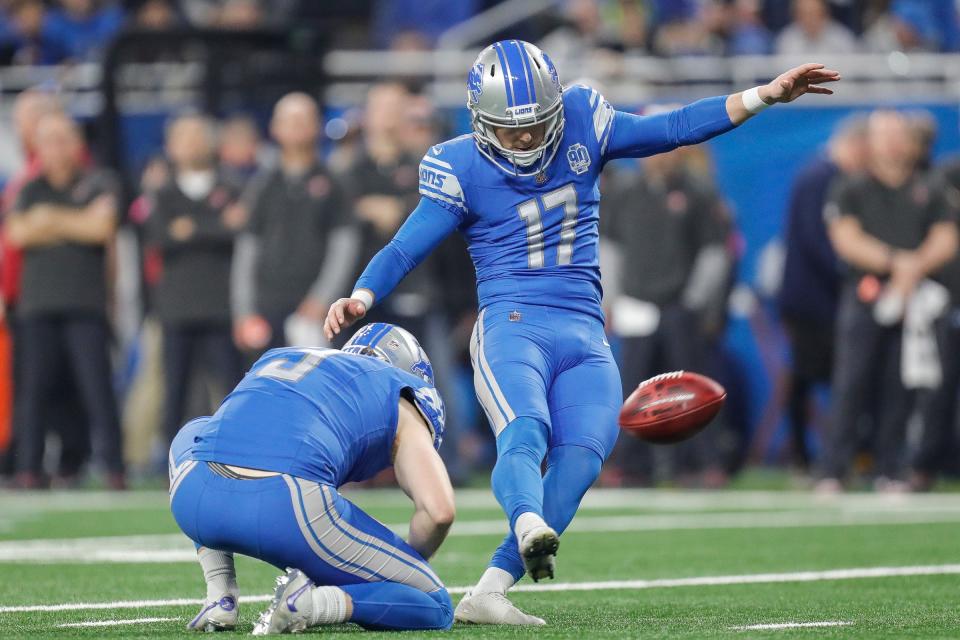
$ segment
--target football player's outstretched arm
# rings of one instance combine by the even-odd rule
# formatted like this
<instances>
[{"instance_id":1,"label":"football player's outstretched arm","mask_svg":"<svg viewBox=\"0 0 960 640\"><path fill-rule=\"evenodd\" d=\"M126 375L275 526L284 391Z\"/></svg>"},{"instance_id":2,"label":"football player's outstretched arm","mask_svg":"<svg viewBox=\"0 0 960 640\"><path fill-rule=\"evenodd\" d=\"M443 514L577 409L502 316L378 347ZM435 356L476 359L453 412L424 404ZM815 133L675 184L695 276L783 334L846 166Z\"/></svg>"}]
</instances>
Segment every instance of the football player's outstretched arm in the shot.
<instances>
[{"instance_id":1,"label":"football player's outstretched arm","mask_svg":"<svg viewBox=\"0 0 960 640\"><path fill-rule=\"evenodd\" d=\"M461 218L429 198L421 198L420 202L390 242L374 256L355 285L353 295L349 298L341 298L331 305L324 323L325 336L329 339L364 316L370 307L387 296L406 275L429 255L461 222Z\"/></svg>"},{"instance_id":2,"label":"football player's outstretched arm","mask_svg":"<svg viewBox=\"0 0 960 640\"><path fill-rule=\"evenodd\" d=\"M640 116L618 111L614 115L605 156L609 159L628 157L643 157L672 150L680 146L697 144L730 130L770 105L790 102L807 93L832 94L832 90L818 85L840 80L839 72L824 68L824 65L811 63L796 67L782 74L768 84L731 95L703 99L676 110L650 116Z\"/></svg>"},{"instance_id":3,"label":"football player's outstretched arm","mask_svg":"<svg viewBox=\"0 0 960 640\"><path fill-rule=\"evenodd\" d=\"M401 398L394 458L394 470L399 485L415 504L415 512L411 519L408 543L428 560L443 542L455 517L453 490L445 467L433 444L433 438L425 420L409 401Z\"/></svg>"}]
</instances>

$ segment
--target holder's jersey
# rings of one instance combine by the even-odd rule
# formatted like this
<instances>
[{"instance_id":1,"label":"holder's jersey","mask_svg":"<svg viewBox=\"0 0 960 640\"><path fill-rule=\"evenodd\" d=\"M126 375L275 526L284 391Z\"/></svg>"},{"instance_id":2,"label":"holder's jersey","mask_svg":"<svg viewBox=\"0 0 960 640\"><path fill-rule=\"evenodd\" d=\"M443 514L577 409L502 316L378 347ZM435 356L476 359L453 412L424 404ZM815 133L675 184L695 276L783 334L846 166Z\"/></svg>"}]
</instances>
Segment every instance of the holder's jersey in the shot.
<instances>
[{"instance_id":1,"label":"holder's jersey","mask_svg":"<svg viewBox=\"0 0 960 640\"><path fill-rule=\"evenodd\" d=\"M464 234L476 269L480 307L504 300L568 308L602 317L598 246L599 179L612 126L614 109L598 92L581 84L563 89L565 127L556 155L543 172L535 177L520 177L507 174L478 152L472 135L465 135L432 147L420 164L420 193L461 217L460 231Z\"/></svg>"},{"instance_id":2,"label":"holder's jersey","mask_svg":"<svg viewBox=\"0 0 960 640\"><path fill-rule=\"evenodd\" d=\"M178 434L171 448L172 467L186 460L198 460L284 473L337 487L347 482L365 480L392 465L391 456L397 429L398 407L401 395L415 404L434 433L443 433L443 405L435 389L426 386L422 380L376 358L329 349L272 349L259 359L214 415L189 422Z\"/></svg>"}]
</instances>

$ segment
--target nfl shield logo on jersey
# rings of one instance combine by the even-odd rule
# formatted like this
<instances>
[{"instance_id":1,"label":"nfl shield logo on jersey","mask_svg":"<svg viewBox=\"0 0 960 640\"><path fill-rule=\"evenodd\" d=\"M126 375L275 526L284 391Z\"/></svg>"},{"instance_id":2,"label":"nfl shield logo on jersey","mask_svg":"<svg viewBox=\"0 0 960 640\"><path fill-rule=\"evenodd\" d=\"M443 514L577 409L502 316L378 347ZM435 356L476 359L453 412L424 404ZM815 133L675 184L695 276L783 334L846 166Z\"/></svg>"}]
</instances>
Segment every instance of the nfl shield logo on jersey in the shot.
<instances>
[{"instance_id":1,"label":"nfl shield logo on jersey","mask_svg":"<svg viewBox=\"0 0 960 640\"><path fill-rule=\"evenodd\" d=\"M578 175L585 173L589 168L591 162L587 148L580 143L575 143L568 148L567 155L568 162L572 171Z\"/></svg>"}]
</instances>

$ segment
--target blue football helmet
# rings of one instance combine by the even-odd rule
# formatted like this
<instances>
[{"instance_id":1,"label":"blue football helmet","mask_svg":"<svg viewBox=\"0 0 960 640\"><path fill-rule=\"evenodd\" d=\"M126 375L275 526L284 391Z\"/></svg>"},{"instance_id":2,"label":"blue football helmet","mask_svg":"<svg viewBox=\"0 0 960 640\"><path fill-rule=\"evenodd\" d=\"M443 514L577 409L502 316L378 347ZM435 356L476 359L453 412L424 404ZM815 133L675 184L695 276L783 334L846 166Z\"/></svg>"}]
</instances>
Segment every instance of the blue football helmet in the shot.
<instances>
[{"instance_id":1,"label":"blue football helmet","mask_svg":"<svg viewBox=\"0 0 960 640\"><path fill-rule=\"evenodd\" d=\"M425 352L415 337L409 332L398 326L387 323L371 323L358 330L342 348L344 352L373 357L390 364L423 380L428 386L411 389L413 398L409 398L426 420L432 434L434 448L439 450L445 426L445 407L435 387L434 375L431 363Z\"/></svg>"},{"instance_id":2,"label":"blue football helmet","mask_svg":"<svg viewBox=\"0 0 960 640\"><path fill-rule=\"evenodd\" d=\"M532 176L544 170L554 158L563 134L564 122L562 95L563 90L556 68L548 56L535 45L519 40L505 40L493 44L481 51L467 77L467 105L470 112L474 138L479 151L499 168L508 173L520 176ZM523 152L504 148L493 131L498 127L518 128L542 124L546 124L543 142L535 148Z\"/></svg>"},{"instance_id":3,"label":"blue football helmet","mask_svg":"<svg viewBox=\"0 0 960 640\"><path fill-rule=\"evenodd\" d=\"M389 323L371 323L359 329L341 349L345 352L375 357L422 379L432 387L436 386L431 362L418 341L411 333L400 327Z\"/></svg>"}]
</instances>

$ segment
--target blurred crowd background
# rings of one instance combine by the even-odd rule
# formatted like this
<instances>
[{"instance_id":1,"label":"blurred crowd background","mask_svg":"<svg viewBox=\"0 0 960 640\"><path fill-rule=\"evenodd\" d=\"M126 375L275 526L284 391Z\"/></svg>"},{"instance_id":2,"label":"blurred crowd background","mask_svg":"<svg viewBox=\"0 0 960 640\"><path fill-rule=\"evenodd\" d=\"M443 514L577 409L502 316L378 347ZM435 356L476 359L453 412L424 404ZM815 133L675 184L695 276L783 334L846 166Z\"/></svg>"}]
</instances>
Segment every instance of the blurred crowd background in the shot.
<instances>
[{"instance_id":1,"label":"blurred crowd background","mask_svg":"<svg viewBox=\"0 0 960 640\"><path fill-rule=\"evenodd\" d=\"M958 51L960 43L955 2L948 0L571 0L548 3L558 7L511 29L516 36L541 42L557 58L600 50L643 52L660 56L709 54L726 55L804 54L907 51ZM125 29L173 30L186 27L243 30L285 28L306 23L338 21L337 33L331 34L334 48L361 49L430 50L444 33L481 12L498 6L503 0L362 0L335 7L329 3L287 0L3 0L0 4L0 58L7 64L52 64L96 60L103 55L110 38Z\"/></svg>"},{"instance_id":2,"label":"blurred crowd background","mask_svg":"<svg viewBox=\"0 0 960 640\"><path fill-rule=\"evenodd\" d=\"M168 442L186 420L210 412L263 350L281 345L324 346L320 325L330 302L348 293L366 262L390 239L417 202L418 164L429 145L468 131L463 82L472 59L481 46L506 35L535 41L556 59L562 82L588 81L623 109L648 114L698 97L747 88L779 73L793 60L828 62L848 76L834 101L812 99L774 109L717 141L643 160L611 162L602 179L601 250L608 329L628 394L644 378L677 368L701 371L724 383L728 404L711 429L680 447L652 448L624 435L600 480L608 486L723 486L748 466L786 470L798 485L830 492L869 485L881 491L928 490L938 478L960 473L955 407L960 389L960 271L955 255L960 186L957 58L959 20L954 0L463 0L374 0L339 4L290 0L145 0L136 2L4 0L0 6L0 174L3 179L0 356L0 474L11 487L129 486L165 478ZM367 318L404 325L425 343L449 412L443 453L456 483L481 482L494 459L494 442L473 395L467 342L476 316L474 273L461 238L451 238Z\"/></svg>"}]
</instances>

